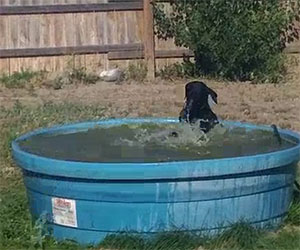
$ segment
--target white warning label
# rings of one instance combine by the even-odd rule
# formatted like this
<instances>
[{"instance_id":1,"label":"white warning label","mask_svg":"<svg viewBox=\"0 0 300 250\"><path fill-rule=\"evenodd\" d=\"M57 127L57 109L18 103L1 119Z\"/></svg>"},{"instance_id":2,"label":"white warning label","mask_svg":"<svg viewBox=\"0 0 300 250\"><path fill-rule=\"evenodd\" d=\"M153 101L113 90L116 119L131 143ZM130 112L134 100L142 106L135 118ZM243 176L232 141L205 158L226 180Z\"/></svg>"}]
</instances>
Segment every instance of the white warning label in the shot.
<instances>
[{"instance_id":1,"label":"white warning label","mask_svg":"<svg viewBox=\"0 0 300 250\"><path fill-rule=\"evenodd\" d=\"M54 223L61 225L73 227L77 227L77 222L76 205L76 201L74 200L59 198L52 197L52 210Z\"/></svg>"}]
</instances>

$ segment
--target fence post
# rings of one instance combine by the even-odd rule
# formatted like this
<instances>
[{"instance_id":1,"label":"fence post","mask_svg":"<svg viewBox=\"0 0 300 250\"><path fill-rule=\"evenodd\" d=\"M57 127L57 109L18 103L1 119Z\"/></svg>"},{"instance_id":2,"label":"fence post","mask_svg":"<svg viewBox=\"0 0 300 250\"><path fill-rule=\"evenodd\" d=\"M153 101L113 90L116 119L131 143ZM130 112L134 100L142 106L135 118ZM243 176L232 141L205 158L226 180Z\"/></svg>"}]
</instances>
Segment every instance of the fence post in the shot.
<instances>
[{"instance_id":1,"label":"fence post","mask_svg":"<svg viewBox=\"0 0 300 250\"><path fill-rule=\"evenodd\" d=\"M153 8L151 4L151 0L143 0L143 8L144 6L143 15L144 36L144 54L148 72L147 74L147 78L150 79L154 79L155 77L155 52L154 33L154 29L153 12Z\"/></svg>"}]
</instances>

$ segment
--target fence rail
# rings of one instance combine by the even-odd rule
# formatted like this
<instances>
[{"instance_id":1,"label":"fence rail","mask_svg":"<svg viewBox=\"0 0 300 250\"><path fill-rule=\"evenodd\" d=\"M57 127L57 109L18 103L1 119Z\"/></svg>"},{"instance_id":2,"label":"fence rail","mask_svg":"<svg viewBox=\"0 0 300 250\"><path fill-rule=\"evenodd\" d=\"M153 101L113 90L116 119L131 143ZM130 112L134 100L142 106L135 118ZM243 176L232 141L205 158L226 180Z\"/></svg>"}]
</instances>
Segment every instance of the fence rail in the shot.
<instances>
[{"instance_id":1,"label":"fence rail","mask_svg":"<svg viewBox=\"0 0 300 250\"><path fill-rule=\"evenodd\" d=\"M4 6L0 7L0 15L22 15L45 14L69 13L101 12L114 11L126 11L139 10L143 10L143 2L137 2L131 1L129 2L117 2L101 3L79 4L72 4L50 5L40 5L18 6Z\"/></svg>"},{"instance_id":2,"label":"fence rail","mask_svg":"<svg viewBox=\"0 0 300 250\"><path fill-rule=\"evenodd\" d=\"M0 58L6 58L27 57L50 56L72 55L73 54L79 55L82 54L97 54L113 52L119 52L124 51L131 53L131 51L143 51L143 44L124 44L102 45L89 45L85 46L55 47L34 48L12 49L0 49Z\"/></svg>"}]
</instances>

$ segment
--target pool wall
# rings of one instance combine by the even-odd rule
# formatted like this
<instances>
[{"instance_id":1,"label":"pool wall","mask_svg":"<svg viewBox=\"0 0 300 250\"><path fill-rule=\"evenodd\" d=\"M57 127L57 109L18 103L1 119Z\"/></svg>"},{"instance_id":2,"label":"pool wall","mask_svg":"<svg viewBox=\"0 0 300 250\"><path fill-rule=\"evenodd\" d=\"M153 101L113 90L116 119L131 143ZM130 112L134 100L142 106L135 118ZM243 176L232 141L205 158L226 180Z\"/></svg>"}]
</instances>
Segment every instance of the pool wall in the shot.
<instances>
[{"instance_id":1,"label":"pool wall","mask_svg":"<svg viewBox=\"0 0 300 250\"><path fill-rule=\"evenodd\" d=\"M276 152L251 156L209 160L151 163L90 163L63 161L41 157L24 152L18 147L18 142L38 133L49 133L74 132L98 126L109 126L130 123L152 122L161 123L178 122L173 118L142 118L132 119L125 119L113 119L94 122L73 124L35 131L20 137L12 143L13 155L16 162L22 169L32 215L36 218L46 214L48 224L55 238L59 240L72 239L84 244L95 244L101 241L105 236L122 231L151 235L159 232L175 230L198 232L215 233L227 228L233 223L243 220L259 227L278 227L287 212L292 198L293 184L300 152L300 136L292 131L279 130L281 135L293 140L297 143L294 147ZM240 126L249 129L270 129L269 127L233 122L225 122L230 126Z\"/></svg>"}]
</instances>

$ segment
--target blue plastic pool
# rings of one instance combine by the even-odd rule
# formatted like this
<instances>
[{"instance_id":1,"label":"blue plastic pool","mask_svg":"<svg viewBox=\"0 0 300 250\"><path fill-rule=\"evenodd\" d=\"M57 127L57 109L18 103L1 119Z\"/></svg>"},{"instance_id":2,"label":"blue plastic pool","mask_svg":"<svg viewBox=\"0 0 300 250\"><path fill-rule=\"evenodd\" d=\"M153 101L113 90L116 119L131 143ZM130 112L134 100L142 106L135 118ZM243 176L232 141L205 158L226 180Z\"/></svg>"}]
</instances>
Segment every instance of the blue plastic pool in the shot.
<instances>
[{"instance_id":1,"label":"blue plastic pool","mask_svg":"<svg viewBox=\"0 0 300 250\"><path fill-rule=\"evenodd\" d=\"M39 130L21 136L12 143L12 148L14 160L22 170L32 215L35 219L46 214L48 224L55 238L59 240L72 239L84 244L100 242L105 236L122 231L133 232L141 234L154 234L158 232L177 230L200 232L217 232L228 227L232 224L241 220L245 220L258 227L270 226L274 227L278 226L287 212L292 198L292 189L300 153L300 136L292 131L279 130L282 137L295 141L295 147L270 153L239 157L205 160L147 163L91 163L57 160L35 155L22 151L17 143L36 134L69 133L85 130L98 126L107 126L132 123L176 123L178 119L170 118L126 118L74 124ZM235 127L244 127L248 129L257 129L269 130L269 127L235 122L224 122L228 125Z\"/></svg>"}]
</instances>

